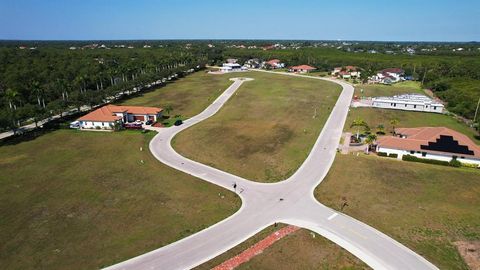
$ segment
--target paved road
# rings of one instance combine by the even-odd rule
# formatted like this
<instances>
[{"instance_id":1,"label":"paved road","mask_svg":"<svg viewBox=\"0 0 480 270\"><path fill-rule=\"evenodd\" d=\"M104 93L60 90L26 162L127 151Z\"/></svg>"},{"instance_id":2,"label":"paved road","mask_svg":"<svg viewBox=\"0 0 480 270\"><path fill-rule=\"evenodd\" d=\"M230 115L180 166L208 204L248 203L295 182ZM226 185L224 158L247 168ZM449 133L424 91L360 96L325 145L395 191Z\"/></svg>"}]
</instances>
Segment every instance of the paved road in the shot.
<instances>
[{"instance_id":1,"label":"paved road","mask_svg":"<svg viewBox=\"0 0 480 270\"><path fill-rule=\"evenodd\" d=\"M324 179L334 160L338 144L347 115L349 106L353 93L353 86L342 82L329 79L305 77L332 81L341 85L343 90L310 154L294 175L282 182L270 184L253 182L183 157L174 151L170 144L173 137L179 132L215 114L231 96L245 81L237 80L216 100L200 114L188 120L181 126L164 129L158 129L159 133L151 140L150 149L155 157L162 162L181 171L236 192L242 200L242 207L232 216L202 231L166 246L107 268L108 269L189 269L209 260L239 244L275 222L283 222L312 230L338 244L375 269L437 269L436 267L404 246L373 228L352 218L328 208L317 202L313 194L315 187ZM275 73L280 75L303 76L285 73ZM238 184L236 190L232 189L234 183Z\"/></svg>"}]
</instances>

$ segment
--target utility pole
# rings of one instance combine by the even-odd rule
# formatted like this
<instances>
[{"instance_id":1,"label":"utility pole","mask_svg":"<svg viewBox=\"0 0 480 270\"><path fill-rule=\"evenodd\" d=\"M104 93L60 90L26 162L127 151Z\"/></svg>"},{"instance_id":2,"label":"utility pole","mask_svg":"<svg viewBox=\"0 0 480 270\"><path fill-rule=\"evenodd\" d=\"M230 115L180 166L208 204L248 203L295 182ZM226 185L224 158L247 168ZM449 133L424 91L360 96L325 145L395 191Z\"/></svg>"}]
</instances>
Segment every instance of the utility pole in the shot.
<instances>
[{"instance_id":1,"label":"utility pole","mask_svg":"<svg viewBox=\"0 0 480 270\"><path fill-rule=\"evenodd\" d=\"M475 124L476 119L480 104L480 97L479 100L478 100L476 109L473 121Z\"/></svg>"}]
</instances>

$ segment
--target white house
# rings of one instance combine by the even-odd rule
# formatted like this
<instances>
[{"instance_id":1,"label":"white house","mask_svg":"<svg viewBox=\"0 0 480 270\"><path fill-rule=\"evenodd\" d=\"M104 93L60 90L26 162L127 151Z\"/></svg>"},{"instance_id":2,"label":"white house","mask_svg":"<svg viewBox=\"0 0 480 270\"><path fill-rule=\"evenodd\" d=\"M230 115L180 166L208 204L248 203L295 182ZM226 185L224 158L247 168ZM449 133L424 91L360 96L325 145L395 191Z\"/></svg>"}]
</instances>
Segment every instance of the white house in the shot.
<instances>
[{"instance_id":1,"label":"white house","mask_svg":"<svg viewBox=\"0 0 480 270\"><path fill-rule=\"evenodd\" d=\"M284 62L283 64L279 59L272 59L270 60L265 62L264 64L265 66L267 65L274 69L284 68L285 66Z\"/></svg>"},{"instance_id":2,"label":"white house","mask_svg":"<svg viewBox=\"0 0 480 270\"><path fill-rule=\"evenodd\" d=\"M247 69L248 68L240 65L241 64L235 63L224 63L220 69L220 71L225 73L232 72L246 71Z\"/></svg>"},{"instance_id":3,"label":"white house","mask_svg":"<svg viewBox=\"0 0 480 270\"><path fill-rule=\"evenodd\" d=\"M403 69L397 68L388 68L378 72L375 76L373 76L370 78L372 82L387 84L390 84L398 82L402 80L404 80L403 76L405 73Z\"/></svg>"},{"instance_id":4,"label":"white house","mask_svg":"<svg viewBox=\"0 0 480 270\"><path fill-rule=\"evenodd\" d=\"M162 109L154 107L126 106L106 105L91 112L79 118L80 126L81 129L105 129L103 130L113 129L114 125L117 123L121 124L129 122L133 122L138 120L143 122L149 120L156 122L161 117Z\"/></svg>"},{"instance_id":5,"label":"white house","mask_svg":"<svg viewBox=\"0 0 480 270\"><path fill-rule=\"evenodd\" d=\"M261 61L257 58L253 58L248 60L244 63L244 65L243 66L247 68L260 68L261 66Z\"/></svg>"},{"instance_id":6,"label":"white house","mask_svg":"<svg viewBox=\"0 0 480 270\"><path fill-rule=\"evenodd\" d=\"M387 109L394 109L412 111L429 112L438 113L442 113L444 109L444 105L435 101L428 97L424 95L418 94L406 94L390 97L376 97L372 98L372 107Z\"/></svg>"},{"instance_id":7,"label":"white house","mask_svg":"<svg viewBox=\"0 0 480 270\"><path fill-rule=\"evenodd\" d=\"M376 151L391 154L397 154L399 160L405 155L414 156L418 158L439 160L444 161L449 161L455 159L465 164L471 164L480 166L480 147L475 144L470 138L456 131L443 127L422 127L418 128L396 128L396 136L382 136L377 139Z\"/></svg>"}]
</instances>

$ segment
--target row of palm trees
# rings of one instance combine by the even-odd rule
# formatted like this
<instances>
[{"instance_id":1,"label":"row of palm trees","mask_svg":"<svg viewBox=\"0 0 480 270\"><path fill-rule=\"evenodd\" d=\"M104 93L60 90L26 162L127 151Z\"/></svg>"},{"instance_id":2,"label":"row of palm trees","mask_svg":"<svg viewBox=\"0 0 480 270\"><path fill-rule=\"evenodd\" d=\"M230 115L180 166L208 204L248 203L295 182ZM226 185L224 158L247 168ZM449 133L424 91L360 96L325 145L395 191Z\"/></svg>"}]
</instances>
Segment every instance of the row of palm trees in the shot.
<instances>
[{"instance_id":1,"label":"row of palm trees","mask_svg":"<svg viewBox=\"0 0 480 270\"><path fill-rule=\"evenodd\" d=\"M357 128L356 134L356 138L358 142L359 141L360 133L360 128L363 128L365 135L366 133L365 142L368 146L368 148L373 144L374 144L377 138L377 135L385 135L385 126L382 124L377 125L375 133L372 133L370 128L366 121L361 118L358 118L354 119L350 126L350 128ZM395 118L390 120L390 124L392 127L392 134L396 135L395 134L395 129L398 125L399 124L399 120Z\"/></svg>"},{"instance_id":2,"label":"row of palm trees","mask_svg":"<svg viewBox=\"0 0 480 270\"><path fill-rule=\"evenodd\" d=\"M141 64L134 68L128 65L124 67L119 65L113 66L104 66L100 69L96 68L92 68L90 72L77 75L73 80L69 80L59 77L51 81L42 83L37 79L33 79L24 86L29 90L29 94L26 98L24 93L17 88L13 87L6 87L1 93L5 102L8 107L0 116L0 124L3 128L10 127L14 129L22 124L20 123L31 118L36 124L39 119L45 118L53 114L60 114L72 107L76 107L78 110L84 105L92 106L106 102L107 97L122 95L135 88L140 88L162 79L167 78L175 78L182 75L187 70L197 69L203 66L205 62L187 59L183 61L157 65L149 64Z\"/></svg>"}]
</instances>

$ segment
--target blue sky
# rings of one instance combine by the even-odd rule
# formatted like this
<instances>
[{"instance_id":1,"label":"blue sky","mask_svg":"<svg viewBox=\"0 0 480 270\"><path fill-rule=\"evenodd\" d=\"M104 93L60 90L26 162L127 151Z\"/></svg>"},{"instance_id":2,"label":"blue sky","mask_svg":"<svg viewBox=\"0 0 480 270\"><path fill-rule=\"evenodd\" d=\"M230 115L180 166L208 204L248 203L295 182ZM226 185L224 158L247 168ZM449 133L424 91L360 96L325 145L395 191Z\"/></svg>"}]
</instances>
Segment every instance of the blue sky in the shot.
<instances>
[{"instance_id":1,"label":"blue sky","mask_svg":"<svg viewBox=\"0 0 480 270\"><path fill-rule=\"evenodd\" d=\"M341 1L275 0L92 0L0 0L0 39L73 39L77 40L88 39L318 39L420 41L480 41L480 0L421 0L387 1L345 0Z\"/></svg>"}]
</instances>

